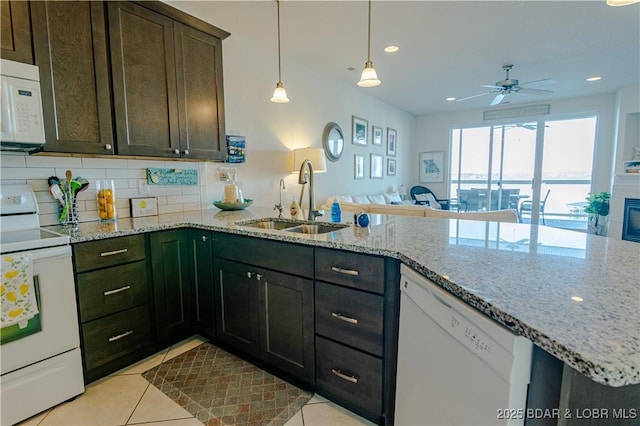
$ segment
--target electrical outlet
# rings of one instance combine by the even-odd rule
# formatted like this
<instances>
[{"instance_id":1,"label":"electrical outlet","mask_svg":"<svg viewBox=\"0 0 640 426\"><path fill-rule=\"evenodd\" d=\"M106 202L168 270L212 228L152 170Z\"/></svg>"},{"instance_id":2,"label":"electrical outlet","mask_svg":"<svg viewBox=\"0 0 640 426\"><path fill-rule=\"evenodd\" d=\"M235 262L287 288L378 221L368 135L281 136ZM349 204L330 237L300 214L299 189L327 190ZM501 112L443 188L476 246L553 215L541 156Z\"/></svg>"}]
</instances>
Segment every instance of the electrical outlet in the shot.
<instances>
[{"instance_id":1,"label":"electrical outlet","mask_svg":"<svg viewBox=\"0 0 640 426\"><path fill-rule=\"evenodd\" d=\"M139 195L142 195L147 196L151 195L150 188L150 187L147 183L143 181L139 181L139 188L138 186L139 191Z\"/></svg>"}]
</instances>

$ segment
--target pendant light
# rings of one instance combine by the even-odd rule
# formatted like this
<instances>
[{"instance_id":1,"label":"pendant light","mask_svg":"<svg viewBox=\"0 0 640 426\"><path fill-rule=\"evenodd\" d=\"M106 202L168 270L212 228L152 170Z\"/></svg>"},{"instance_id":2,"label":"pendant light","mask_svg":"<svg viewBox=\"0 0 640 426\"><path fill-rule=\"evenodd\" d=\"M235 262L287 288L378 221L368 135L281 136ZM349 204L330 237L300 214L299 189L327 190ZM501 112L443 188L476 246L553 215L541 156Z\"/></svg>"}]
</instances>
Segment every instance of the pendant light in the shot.
<instances>
[{"instance_id":1,"label":"pendant light","mask_svg":"<svg viewBox=\"0 0 640 426\"><path fill-rule=\"evenodd\" d=\"M369 0L368 9L368 51L367 60L365 66L361 75L361 79L357 84L362 87L373 87L378 85L382 82L378 78L372 62L370 58L371 44L371 0Z\"/></svg>"},{"instance_id":2,"label":"pendant light","mask_svg":"<svg viewBox=\"0 0 640 426\"><path fill-rule=\"evenodd\" d=\"M270 100L275 103L286 103L290 101L287 96L286 91L283 85L281 77L281 64L280 41L280 1L276 0L277 8L277 13L278 55L278 81L276 85L276 89L274 91L273 96Z\"/></svg>"}]
</instances>

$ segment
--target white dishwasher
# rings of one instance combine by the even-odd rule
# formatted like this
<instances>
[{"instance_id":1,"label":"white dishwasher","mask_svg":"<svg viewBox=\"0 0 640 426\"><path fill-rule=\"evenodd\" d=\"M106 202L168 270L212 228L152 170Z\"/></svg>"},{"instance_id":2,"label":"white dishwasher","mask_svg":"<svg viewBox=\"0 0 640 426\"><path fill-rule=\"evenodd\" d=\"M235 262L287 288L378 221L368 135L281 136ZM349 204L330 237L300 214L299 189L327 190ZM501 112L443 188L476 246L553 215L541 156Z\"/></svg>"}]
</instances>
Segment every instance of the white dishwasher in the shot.
<instances>
[{"instance_id":1,"label":"white dishwasher","mask_svg":"<svg viewBox=\"0 0 640 426\"><path fill-rule=\"evenodd\" d=\"M406 266L401 266L401 292L395 425L516 425L524 423L527 391L531 372L532 342L514 333L477 311Z\"/></svg>"}]
</instances>

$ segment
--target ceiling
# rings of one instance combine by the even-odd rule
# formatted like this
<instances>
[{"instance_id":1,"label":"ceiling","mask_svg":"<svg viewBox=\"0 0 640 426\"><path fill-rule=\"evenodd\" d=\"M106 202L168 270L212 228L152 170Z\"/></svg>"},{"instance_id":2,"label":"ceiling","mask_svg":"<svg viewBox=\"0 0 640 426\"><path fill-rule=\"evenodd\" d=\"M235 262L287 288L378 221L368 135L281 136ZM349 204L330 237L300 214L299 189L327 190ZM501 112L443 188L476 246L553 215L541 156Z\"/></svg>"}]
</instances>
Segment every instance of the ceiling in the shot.
<instances>
[{"instance_id":1,"label":"ceiling","mask_svg":"<svg viewBox=\"0 0 640 426\"><path fill-rule=\"evenodd\" d=\"M380 86L360 89L415 116L488 107L494 96L488 95L460 102L447 102L446 97L459 98L492 91L479 86L504 80L503 64L515 64L510 77L525 82L549 78L558 83L540 88L553 90L554 94L542 96L521 93L511 96L510 104L553 101L555 99L614 92L617 88L640 81L640 4L621 7L608 7L604 0L572 1L390 1L374 0L372 4L372 23L371 58L382 82ZM363 1L329 1L281 0L281 19L282 55L356 87L367 54L367 3ZM273 0L250 1L180 1L167 3L231 33L231 37L242 37L276 52L276 4ZM400 47L396 54L385 53L382 48L392 44ZM603 77L600 81L588 83L585 79L595 75ZM283 71L283 81L286 88L286 71Z\"/></svg>"}]
</instances>

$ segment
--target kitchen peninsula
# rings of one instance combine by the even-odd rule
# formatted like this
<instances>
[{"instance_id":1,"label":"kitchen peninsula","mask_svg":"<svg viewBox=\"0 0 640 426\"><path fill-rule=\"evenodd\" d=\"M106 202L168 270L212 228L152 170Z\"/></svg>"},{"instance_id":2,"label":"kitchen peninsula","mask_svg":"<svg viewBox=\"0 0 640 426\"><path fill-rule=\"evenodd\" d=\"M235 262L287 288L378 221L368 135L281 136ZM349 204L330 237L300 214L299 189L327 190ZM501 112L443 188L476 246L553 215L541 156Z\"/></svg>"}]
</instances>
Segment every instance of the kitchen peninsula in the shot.
<instances>
[{"instance_id":1,"label":"kitchen peninsula","mask_svg":"<svg viewBox=\"0 0 640 426\"><path fill-rule=\"evenodd\" d=\"M191 228L380 256L399 260L506 327L529 339L538 347L597 384L605 385L613 391L617 388L627 387L637 395L640 382L640 268L640 244L551 228L511 223L461 221L393 216L373 216L370 230L350 227L321 235L306 235L237 225L239 221L273 216L270 209L253 208L245 211L222 212L215 209L144 218L122 219L115 223L81 223L78 230L70 232L72 244L102 239L165 230Z\"/></svg>"}]
</instances>

